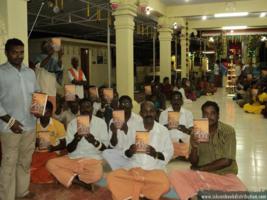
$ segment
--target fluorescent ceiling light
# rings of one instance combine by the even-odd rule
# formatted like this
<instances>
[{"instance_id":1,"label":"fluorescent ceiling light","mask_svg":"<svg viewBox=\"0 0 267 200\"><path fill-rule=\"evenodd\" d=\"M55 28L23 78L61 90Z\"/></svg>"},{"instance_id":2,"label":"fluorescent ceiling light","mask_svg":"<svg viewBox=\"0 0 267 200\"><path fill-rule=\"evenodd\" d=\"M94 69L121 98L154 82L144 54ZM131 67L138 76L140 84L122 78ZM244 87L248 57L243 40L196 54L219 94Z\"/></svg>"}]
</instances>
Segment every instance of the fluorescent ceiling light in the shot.
<instances>
[{"instance_id":1,"label":"fluorescent ceiling light","mask_svg":"<svg viewBox=\"0 0 267 200\"><path fill-rule=\"evenodd\" d=\"M245 29L248 27L246 26L224 26L223 25L222 30L238 30Z\"/></svg>"},{"instance_id":2,"label":"fluorescent ceiling light","mask_svg":"<svg viewBox=\"0 0 267 200\"><path fill-rule=\"evenodd\" d=\"M246 12L235 12L231 13L220 13L214 14L215 19L216 18L231 17L241 17L246 16L250 13Z\"/></svg>"},{"instance_id":3,"label":"fluorescent ceiling light","mask_svg":"<svg viewBox=\"0 0 267 200\"><path fill-rule=\"evenodd\" d=\"M204 51L201 53L206 54L215 54L215 51Z\"/></svg>"},{"instance_id":4,"label":"fluorescent ceiling light","mask_svg":"<svg viewBox=\"0 0 267 200\"><path fill-rule=\"evenodd\" d=\"M266 15L265 11L264 13L263 11L260 15L261 18L265 17Z\"/></svg>"},{"instance_id":5,"label":"fluorescent ceiling light","mask_svg":"<svg viewBox=\"0 0 267 200\"><path fill-rule=\"evenodd\" d=\"M202 20L206 20L207 18L207 16L202 16Z\"/></svg>"}]
</instances>

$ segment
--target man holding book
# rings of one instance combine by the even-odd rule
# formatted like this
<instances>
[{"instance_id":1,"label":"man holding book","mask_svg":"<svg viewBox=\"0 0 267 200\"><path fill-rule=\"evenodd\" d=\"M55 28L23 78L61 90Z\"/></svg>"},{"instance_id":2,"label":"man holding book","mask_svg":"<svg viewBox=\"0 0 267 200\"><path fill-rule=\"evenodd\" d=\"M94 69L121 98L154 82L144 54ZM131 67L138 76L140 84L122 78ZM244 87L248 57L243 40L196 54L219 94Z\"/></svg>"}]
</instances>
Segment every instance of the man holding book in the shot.
<instances>
[{"instance_id":1,"label":"man holding book","mask_svg":"<svg viewBox=\"0 0 267 200\"><path fill-rule=\"evenodd\" d=\"M124 167L128 164L128 158L124 154L125 149L129 147L130 145L134 143L135 139L136 128L139 123L142 122L142 118L138 115L132 112L133 105L132 104L132 99L128 96L121 96L119 100L119 110L113 111L113 118L110 123L109 134L109 149L107 149L103 152L103 156L109 164L113 170Z\"/></svg>"},{"instance_id":2,"label":"man holding book","mask_svg":"<svg viewBox=\"0 0 267 200\"><path fill-rule=\"evenodd\" d=\"M42 42L41 47L41 52L35 59L34 63L36 67L35 68L38 83L40 86L41 92L48 94L48 99L52 102L55 112L56 106L56 99L57 87L57 83L60 84L62 83L63 74L62 61L63 51L60 46L54 44L56 43L61 43L60 42L58 38L56 42L55 38L53 41L53 39ZM57 55L56 57L55 53L56 51Z\"/></svg>"},{"instance_id":3,"label":"man holding book","mask_svg":"<svg viewBox=\"0 0 267 200\"><path fill-rule=\"evenodd\" d=\"M108 143L108 138L107 127L104 121L92 115L93 109L90 101L86 100L82 100L80 104L80 113L81 115L71 121L68 126L67 130L67 134L66 138L67 144L68 155L58 158L51 159L47 163L47 168L49 172L55 176L58 181L66 187L70 187L73 183L78 184L88 189L92 189L90 184L97 181L101 178L102 174L102 151L105 150Z\"/></svg>"},{"instance_id":4,"label":"man holding book","mask_svg":"<svg viewBox=\"0 0 267 200\"><path fill-rule=\"evenodd\" d=\"M183 99L182 94L178 91L176 91L171 94L171 106L169 107L161 113L159 119L159 123L167 127L173 143L174 151L174 158L181 156L187 158L188 158L189 152L189 144L190 136L193 126L193 116L192 112L182 107L183 103Z\"/></svg>"},{"instance_id":5,"label":"man holding book","mask_svg":"<svg viewBox=\"0 0 267 200\"><path fill-rule=\"evenodd\" d=\"M0 133L2 153L2 161L0 171L0 199L5 200L13 200L17 197L33 197L33 193L29 193L30 173L30 165L35 146L35 125L36 121L34 116L30 112L32 98L32 94L38 90L38 88L34 71L23 64L24 54L24 45L21 40L13 38L8 40L5 45L5 52L8 61L0 66Z\"/></svg>"},{"instance_id":6,"label":"man holding book","mask_svg":"<svg viewBox=\"0 0 267 200\"><path fill-rule=\"evenodd\" d=\"M189 158L191 164L191 170L181 171L173 171L170 175L170 180L181 200L186 200L197 195L199 190L215 190L227 192L228 191L245 191L246 189L243 183L238 178L236 175L238 171L236 160L236 141L235 130L230 126L219 121L219 108L216 102L208 101L202 105L202 114L203 118L208 118L209 133L209 140L204 142L200 142L200 138L193 133L190 138L191 150Z\"/></svg>"},{"instance_id":7,"label":"man holding book","mask_svg":"<svg viewBox=\"0 0 267 200\"><path fill-rule=\"evenodd\" d=\"M65 133L65 129L63 124L57 120L52 118L53 108L52 102L48 101L46 105L45 112L44 116L42 116L37 120L36 133L37 137L36 148L32 158L31 171L31 183L50 183L54 181L53 177L47 170L45 166L47 161L53 158L58 157L59 151L64 149L66 146Z\"/></svg>"},{"instance_id":8,"label":"man holding book","mask_svg":"<svg viewBox=\"0 0 267 200\"><path fill-rule=\"evenodd\" d=\"M141 109L140 114L143 120L136 128L137 131L136 136L136 143L130 145L130 146L125 152L125 156L127 156L129 160L128 165L124 168L115 170L108 175L107 179L108 187L112 193L113 199L153 199L159 199L161 195L168 191L169 187L169 182L165 171L165 167L171 158L173 153L173 149L170 137L166 128L155 121L156 111L153 103L149 101L146 101L141 104Z\"/></svg>"}]
</instances>

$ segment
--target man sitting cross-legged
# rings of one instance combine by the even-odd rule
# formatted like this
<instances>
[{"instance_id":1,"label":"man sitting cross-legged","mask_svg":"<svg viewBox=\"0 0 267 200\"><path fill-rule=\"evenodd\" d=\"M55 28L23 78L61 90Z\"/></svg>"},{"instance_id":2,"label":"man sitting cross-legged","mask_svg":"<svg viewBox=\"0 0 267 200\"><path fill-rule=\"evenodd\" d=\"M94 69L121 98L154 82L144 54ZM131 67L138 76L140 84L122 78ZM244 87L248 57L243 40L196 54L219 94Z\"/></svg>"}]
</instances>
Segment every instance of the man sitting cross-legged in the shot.
<instances>
[{"instance_id":1,"label":"man sitting cross-legged","mask_svg":"<svg viewBox=\"0 0 267 200\"><path fill-rule=\"evenodd\" d=\"M139 198L144 199L159 199L161 195L168 191L169 187L169 182L166 174L164 170L166 165L171 158L173 153L173 147L167 129L155 121L156 111L153 103L149 101L142 102L140 113L143 119L136 129L145 133L148 137L147 144L142 152L138 151L139 145L133 144L125 151L125 155L129 158L129 163L125 169L119 169L110 173L107 178L108 187L112 193L112 197L117 200L128 199L138 200Z\"/></svg>"},{"instance_id":2,"label":"man sitting cross-legged","mask_svg":"<svg viewBox=\"0 0 267 200\"><path fill-rule=\"evenodd\" d=\"M173 157L175 158L180 156L188 158L189 150L189 143L191 131L193 127L193 116L192 112L182 107L183 103L183 99L182 94L178 91L176 91L171 94L171 106L169 107L161 113L159 119L159 123L168 127L170 136L172 140L174 148L174 155ZM170 112L177 112L178 115L176 120L175 121L175 126L170 126L171 124L169 123L168 114ZM177 119L178 123L176 121Z\"/></svg>"},{"instance_id":3,"label":"man sitting cross-legged","mask_svg":"<svg viewBox=\"0 0 267 200\"><path fill-rule=\"evenodd\" d=\"M107 161L113 170L124 167L128 164L128 159L124 154L124 150L132 144L134 143L135 139L135 135L137 124L139 124L142 120L142 118L138 115L132 112L132 107L133 107L131 98L128 96L121 96L119 100L119 109L123 110L125 115L125 121L122 126L123 127L119 128L115 125L116 121L115 123L112 118L109 131L110 144L108 145L112 148L108 149L107 149L103 152L103 156Z\"/></svg>"},{"instance_id":4,"label":"man sitting cross-legged","mask_svg":"<svg viewBox=\"0 0 267 200\"><path fill-rule=\"evenodd\" d=\"M67 137L66 135L68 155L58 158L52 159L47 162L47 168L51 174L53 174L59 182L63 184L66 187L70 187L72 183L76 183L88 189L92 189L90 184L96 182L101 178L103 169L102 168L102 152L106 147L108 143L108 137L106 124L103 120L92 115L93 108L89 100L82 100L80 104L80 114L90 116L90 130L86 135L82 135L78 134L77 129L77 117L69 123L67 130Z\"/></svg>"},{"instance_id":5,"label":"man sitting cross-legged","mask_svg":"<svg viewBox=\"0 0 267 200\"><path fill-rule=\"evenodd\" d=\"M37 120L36 131L37 136L36 149L34 153L32 158L31 171L31 183L48 183L53 182L54 178L47 170L45 166L48 160L58 157L58 155L56 151L63 150L66 146L65 133L65 129L63 124L56 120L52 118L53 110L53 105L49 100L46 106L46 110L44 116L42 116Z\"/></svg>"},{"instance_id":6,"label":"man sitting cross-legged","mask_svg":"<svg viewBox=\"0 0 267 200\"><path fill-rule=\"evenodd\" d=\"M200 189L203 190L234 191L245 191L246 188L236 175L238 170L236 159L236 141L235 130L230 126L219 121L219 108L216 102L208 101L202 105L202 114L203 118L208 118L209 124L209 142L204 143L200 143L196 136L192 134L190 139L191 147L191 152L189 158L192 165L191 168L193 170L181 171L177 170L172 172L170 175L170 180L181 200L186 200L192 197L195 197Z\"/></svg>"}]
</instances>

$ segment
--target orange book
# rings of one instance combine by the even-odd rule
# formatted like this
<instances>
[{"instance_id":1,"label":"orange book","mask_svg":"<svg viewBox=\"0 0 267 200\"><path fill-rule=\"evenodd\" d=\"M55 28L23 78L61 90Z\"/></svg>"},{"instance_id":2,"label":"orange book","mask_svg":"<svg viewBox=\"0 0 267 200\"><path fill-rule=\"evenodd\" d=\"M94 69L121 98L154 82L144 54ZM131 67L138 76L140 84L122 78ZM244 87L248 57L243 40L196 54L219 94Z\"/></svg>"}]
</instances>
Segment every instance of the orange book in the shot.
<instances>
[{"instance_id":1,"label":"orange book","mask_svg":"<svg viewBox=\"0 0 267 200\"><path fill-rule=\"evenodd\" d=\"M152 95L152 90L151 85L147 85L144 87L145 91L145 95Z\"/></svg>"},{"instance_id":2,"label":"orange book","mask_svg":"<svg viewBox=\"0 0 267 200\"><path fill-rule=\"evenodd\" d=\"M135 143L137 148L137 152L142 153L144 153L146 150L147 146L149 143L149 132L145 131L137 131L136 134L136 141Z\"/></svg>"},{"instance_id":3,"label":"orange book","mask_svg":"<svg viewBox=\"0 0 267 200\"><path fill-rule=\"evenodd\" d=\"M73 84L67 84L64 86L65 96L65 100L68 101L75 101L76 99L76 86Z\"/></svg>"},{"instance_id":4,"label":"orange book","mask_svg":"<svg viewBox=\"0 0 267 200\"><path fill-rule=\"evenodd\" d=\"M61 47L61 39L59 38L53 38L51 39L52 45L52 46L55 52L56 50L56 52L59 51L60 51Z\"/></svg>"},{"instance_id":5,"label":"orange book","mask_svg":"<svg viewBox=\"0 0 267 200\"><path fill-rule=\"evenodd\" d=\"M106 99L108 103L112 103L111 102L114 96L113 91L113 89L111 88L104 88L103 91L104 98Z\"/></svg>"},{"instance_id":6,"label":"orange book","mask_svg":"<svg viewBox=\"0 0 267 200\"><path fill-rule=\"evenodd\" d=\"M90 87L89 89L89 93L91 98L95 99L99 97L98 92L98 88L96 87Z\"/></svg>"},{"instance_id":7,"label":"orange book","mask_svg":"<svg viewBox=\"0 0 267 200\"><path fill-rule=\"evenodd\" d=\"M169 111L168 114L168 127L172 129L173 129L177 128L179 124L179 120L180 114L179 112Z\"/></svg>"},{"instance_id":8,"label":"orange book","mask_svg":"<svg viewBox=\"0 0 267 200\"><path fill-rule=\"evenodd\" d=\"M48 95L44 93L33 93L32 96L31 113L34 114L40 115L43 116L45 112L46 105L48 97Z\"/></svg>"},{"instance_id":9,"label":"orange book","mask_svg":"<svg viewBox=\"0 0 267 200\"><path fill-rule=\"evenodd\" d=\"M51 132L47 131L41 131L37 133L37 136L39 140L38 150L43 151L47 150L48 148L51 144L50 140Z\"/></svg>"},{"instance_id":10,"label":"orange book","mask_svg":"<svg viewBox=\"0 0 267 200\"><path fill-rule=\"evenodd\" d=\"M113 114L113 122L115 126L117 129L121 129L125 121L125 114L124 110L115 110L117 111L113 111L112 116Z\"/></svg>"},{"instance_id":11,"label":"orange book","mask_svg":"<svg viewBox=\"0 0 267 200\"><path fill-rule=\"evenodd\" d=\"M88 135L86 134L90 133L90 116L88 115L81 115L77 117L77 131L79 135Z\"/></svg>"},{"instance_id":12,"label":"orange book","mask_svg":"<svg viewBox=\"0 0 267 200\"><path fill-rule=\"evenodd\" d=\"M209 123L207 118L202 118L204 119L200 119L194 120L194 133L197 137L199 142L208 142L209 140Z\"/></svg>"}]
</instances>

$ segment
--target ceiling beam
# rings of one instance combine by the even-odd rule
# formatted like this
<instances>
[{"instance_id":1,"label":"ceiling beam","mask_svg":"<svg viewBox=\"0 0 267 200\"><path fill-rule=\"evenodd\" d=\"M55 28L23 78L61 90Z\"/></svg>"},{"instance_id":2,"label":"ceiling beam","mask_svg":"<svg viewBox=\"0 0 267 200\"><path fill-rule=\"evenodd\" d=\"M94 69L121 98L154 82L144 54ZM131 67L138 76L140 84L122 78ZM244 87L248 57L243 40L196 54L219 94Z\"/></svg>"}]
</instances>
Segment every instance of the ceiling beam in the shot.
<instances>
[{"instance_id":1,"label":"ceiling beam","mask_svg":"<svg viewBox=\"0 0 267 200\"><path fill-rule=\"evenodd\" d=\"M165 13L167 17L182 17L195 16L210 15L214 15L215 13L234 12L256 12L267 11L267 1L265 0L249 0L247 1L234 1L226 3L225 2L211 3L195 4L168 6L166 7L166 11Z\"/></svg>"},{"instance_id":2,"label":"ceiling beam","mask_svg":"<svg viewBox=\"0 0 267 200\"><path fill-rule=\"evenodd\" d=\"M267 23L267 18L262 18L252 17L250 18L240 18L232 19L234 18L228 19L218 19L200 20L189 20L188 22L189 28L196 29L217 29L222 27L223 26L230 26L245 25L249 27L266 27Z\"/></svg>"}]
</instances>

